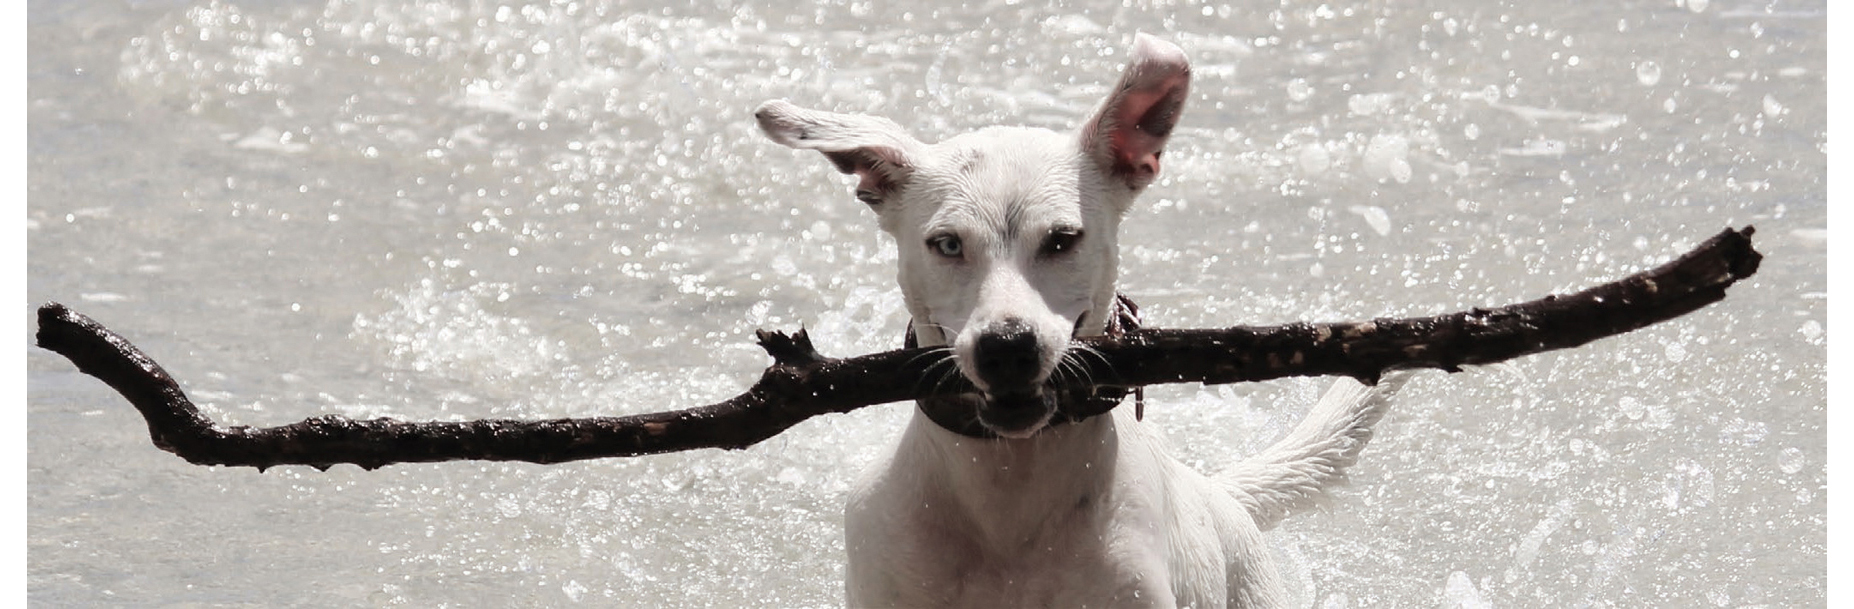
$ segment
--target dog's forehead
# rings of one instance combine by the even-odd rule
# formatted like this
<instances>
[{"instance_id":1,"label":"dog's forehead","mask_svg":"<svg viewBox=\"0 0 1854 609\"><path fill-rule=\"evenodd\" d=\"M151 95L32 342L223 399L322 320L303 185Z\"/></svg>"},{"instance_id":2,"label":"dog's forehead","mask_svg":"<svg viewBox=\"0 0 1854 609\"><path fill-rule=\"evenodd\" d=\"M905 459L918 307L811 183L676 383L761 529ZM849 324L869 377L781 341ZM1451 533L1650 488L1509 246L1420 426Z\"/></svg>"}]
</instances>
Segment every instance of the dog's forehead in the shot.
<instances>
[{"instance_id":1,"label":"dog's forehead","mask_svg":"<svg viewBox=\"0 0 1854 609\"><path fill-rule=\"evenodd\" d=\"M1084 199L1079 196L1080 172L1085 165L1073 138L1039 128L995 127L955 137L932 147L931 161L924 163L916 179L919 191L927 200L920 211L946 223L968 223L973 221L995 226L1021 226L1025 221L1037 224L1082 223Z\"/></svg>"},{"instance_id":2,"label":"dog's forehead","mask_svg":"<svg viewBox=\"0 0 1854 609\"><path fill-rule=\"evenodd\" d=\"M1075 138L1045 129L1021 127L992 127L954 137L932 147L938 170L965 174L977 177L1017 177L1009 174L1020 174L1070 170L1078 157L1078 146Z\"/></svg>"}]
</instances>

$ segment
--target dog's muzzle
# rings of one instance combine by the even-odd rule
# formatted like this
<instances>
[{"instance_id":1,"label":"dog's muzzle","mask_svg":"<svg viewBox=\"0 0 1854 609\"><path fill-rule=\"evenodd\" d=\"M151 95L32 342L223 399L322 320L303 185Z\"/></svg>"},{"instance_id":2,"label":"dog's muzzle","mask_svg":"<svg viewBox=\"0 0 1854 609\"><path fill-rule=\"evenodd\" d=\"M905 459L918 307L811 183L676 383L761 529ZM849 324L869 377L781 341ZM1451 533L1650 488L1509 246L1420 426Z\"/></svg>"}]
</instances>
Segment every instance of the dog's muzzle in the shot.
<instances>
[{"instance_id":1,"label":"dog's muzzle","mask_svg":"<svg viewBox=\"0 0 1854 609\"><path fill-rule=\"evenodd\" d=\"M973 349L974 374L996 393L1019 393L1032 388L1037 381L1043 367L1041 346L1032 328L1018 319L1008 318L989 327L976 339Z\"/></svg>"},{"instance_id":2,"label":"dog's muzzle","mask_svg":"<svg viewBox=\"0 0 1854 609\"><path fill-rule=\"evenodd\" d=\"M1045 427L1082 420L1106 413L1135 391L1119 387L1094 387L1084 394L1063 394L1045 387L1038 379L1041 374L1040 345L1022 320L1008 319L991 327L997 331L976 339L970 364L961 360L958 368L969 378L983 380L987 389L981 392L964 392L932 396L920 400L921 412L943 429L974 438L1022 438L1034 435ZM1108 316L1105 333L1113 337L1140 329L1139 307L1123 295L1117 295L1112 315ZM908 349L920 346L911 323L903 343ZM1089 314L1085 313L1077 320L1075 334L1079 334Z\"/></svg>"},{"instance_id":3,"label":"dog's muzzle","mask_svg":"<svg viewBox=\"0 0 1854 609\"><path fill-rule=\"evenodd\" d=\"M1055 397L1040 386L1044 375L1044 358L1043 347L1032 328L1019 319L1008 318L986 328L976 339L972 351L972 373L986 388L977 413L979 421L993 432L1006 437L1029 436L1046 424L1057 408Z\"/></svg>"}]
</instances>

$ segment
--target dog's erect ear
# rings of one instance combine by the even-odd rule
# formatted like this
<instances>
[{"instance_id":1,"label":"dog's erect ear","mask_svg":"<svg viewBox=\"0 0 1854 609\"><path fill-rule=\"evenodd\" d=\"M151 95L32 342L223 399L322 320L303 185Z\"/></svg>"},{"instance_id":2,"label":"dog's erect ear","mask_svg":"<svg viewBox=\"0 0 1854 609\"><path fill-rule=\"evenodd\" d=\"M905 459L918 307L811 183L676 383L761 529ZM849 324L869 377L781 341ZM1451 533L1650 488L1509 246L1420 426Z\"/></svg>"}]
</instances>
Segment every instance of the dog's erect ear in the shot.
<instances>
[{"instance_id":1,"label":"dog's erect ear","mask_svg":"<svg viewBox=\"0 0 1854 609\"><path fill-rule=\"evenodd\" d=\"M793 148L818 150L830 159L841 172L861 177L856 192L857 199L875 206L906 182L924 145L909 135L898 125L889 119L865 115L843 114L804 109L780 99L763 103L755 112L755 117L762 130L774 141Z\"/></svg>"},{"instance_id":2,"label":"dog's erect ear","mask_svg":"<svg viewBox=\"0 0 1854 609\"><path fill-rule=\"evenodd\" d=\"M1187 58L1179 47L1141 32L1136 38L1132 57L1118 83L1092 119L1081 130L1081 146L1106 174L1123 181L1133 190L1144 189L1158 173L1163 146L1178 120L1189 89L1190 70Z\"/></svg>"}]
</instances>

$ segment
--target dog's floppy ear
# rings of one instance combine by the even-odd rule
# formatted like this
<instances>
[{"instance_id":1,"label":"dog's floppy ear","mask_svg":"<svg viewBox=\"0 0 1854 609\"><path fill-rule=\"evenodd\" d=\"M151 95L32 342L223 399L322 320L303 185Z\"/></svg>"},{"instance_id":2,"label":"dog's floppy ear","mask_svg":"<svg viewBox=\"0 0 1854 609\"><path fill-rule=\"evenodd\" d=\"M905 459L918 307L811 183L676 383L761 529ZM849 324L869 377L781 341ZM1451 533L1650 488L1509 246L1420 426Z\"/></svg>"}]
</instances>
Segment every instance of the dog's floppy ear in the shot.
<instances>
[{"instance_id":1,"label":"dog's floppy ear","mask_svg":"<svg viewBox=\"0 0 1854 609\"><path fill-rule=\"evenodd\" d=\"M1187 58L1179 47L1146 34L1137 34L1131 59L1118 83L1091 120L1081 129L1081 147L1107 175L1122 181L1132 190L1141 190L1157 176L1163 146L1178 120L1189 89L1190 70Z\"/></svg>"},{"instance_id":2,"label":"dog's floppy ear","mask_svg":"<svg viewBox=\"0 0 1854 609\"><path fill-rule=\"evenodd\" d=\"M764 102L754 113L760 127L772 140L792 148L820 150L842 173L858 175L861 179L856 190L857 199L875 206L906 182L923 145L905 132L900 126L888 119L865 115L844 114L804 109L782 100Z\"/></svg>"}]
</instances>

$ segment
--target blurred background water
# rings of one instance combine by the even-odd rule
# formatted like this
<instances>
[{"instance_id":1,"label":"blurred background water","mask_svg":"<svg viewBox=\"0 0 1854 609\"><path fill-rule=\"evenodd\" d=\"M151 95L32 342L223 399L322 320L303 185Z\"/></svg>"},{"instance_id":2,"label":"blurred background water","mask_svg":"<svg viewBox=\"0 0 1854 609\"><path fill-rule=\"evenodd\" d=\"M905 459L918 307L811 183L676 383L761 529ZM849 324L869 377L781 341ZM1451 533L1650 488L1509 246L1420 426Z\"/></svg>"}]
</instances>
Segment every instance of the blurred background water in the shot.
<instances>
[{"instance_id":1,"label":"blurred background water","mask_svg":"<svg viewBox=\"0 0 1854 609\"><path fill-rule=\"evenodd\" d=\"M1826 1L1672 0L1572 3L1480 1L893 2L829 0L778 7L727 0L661 4L591 0L29 0L27 309L57 299L116 328L164 364L211 415L229 424L277 425L324 413L428 419L609 415L688 407L738 393L767 361L750 340L754 328L809 328L826 354L851 355L898 347L903 327L892 248L826 161L764 141L749 114L765 98L889 116L930 141L993 123L1072 128L1107 91L1137 30L1175 40L1195 61L1193 93L1159 181L1125 225L1122 284L1157 326L1193 327L1430 314L1571 290L1650 267L1725 227L1755 224L1766 264L1724 302L1676 321L1574 350L1414 381L1327 512L1293 519L1269 537L1305 607L1518 606L1802 607L1826 604ZM27 346L29 602L46 606L829 606L841 603L841 507L849 480L898 435L905 404L816 419L756 448L543 466L475 463L257 471L192 466L151 446L142 422L121 399L53 354ZM1268 444L1297 420L1327 381L1303 379L1222 387L1170 386L1150 391L1147 415L1186 462L1210 471Z\"/></svg>"}]
</instances>

